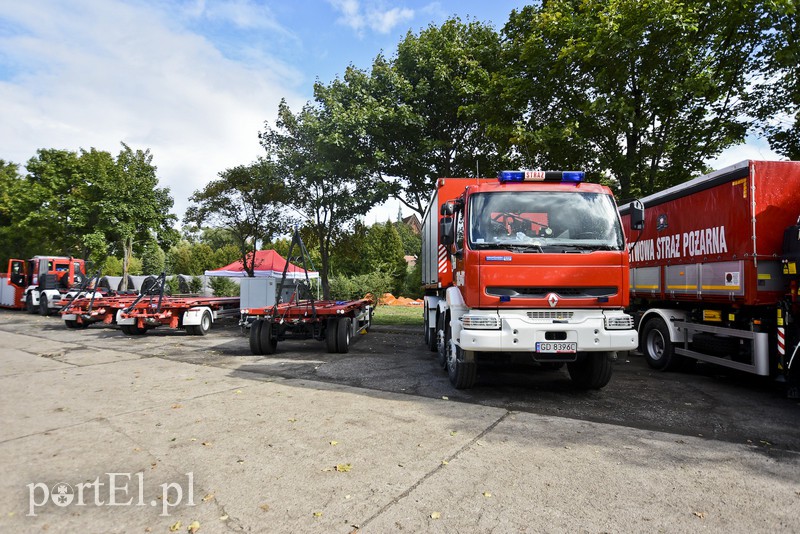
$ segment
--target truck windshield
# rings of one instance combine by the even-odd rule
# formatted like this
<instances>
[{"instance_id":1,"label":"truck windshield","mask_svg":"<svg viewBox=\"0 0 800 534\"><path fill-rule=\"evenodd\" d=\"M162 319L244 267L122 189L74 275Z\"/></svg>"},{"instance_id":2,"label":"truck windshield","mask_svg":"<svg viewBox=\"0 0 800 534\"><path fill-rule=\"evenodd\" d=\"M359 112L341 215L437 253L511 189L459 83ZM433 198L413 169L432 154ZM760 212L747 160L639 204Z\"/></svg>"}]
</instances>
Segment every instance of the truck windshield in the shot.
<instances>
[{"instance_id":1,"label":"truck windshield","mask_svg":"<svg viewBox=\"0 0 800 534\"><path fill-rule=\"evenodd\" d=\"M602 250L622 250L625 245L617 210L610 195L594 193L524 191L520 192L505 192L477 193L471 197L468 208L468 237L470 249L522 249L533 252L558 252Z\"/></svg>"}]
</instances>

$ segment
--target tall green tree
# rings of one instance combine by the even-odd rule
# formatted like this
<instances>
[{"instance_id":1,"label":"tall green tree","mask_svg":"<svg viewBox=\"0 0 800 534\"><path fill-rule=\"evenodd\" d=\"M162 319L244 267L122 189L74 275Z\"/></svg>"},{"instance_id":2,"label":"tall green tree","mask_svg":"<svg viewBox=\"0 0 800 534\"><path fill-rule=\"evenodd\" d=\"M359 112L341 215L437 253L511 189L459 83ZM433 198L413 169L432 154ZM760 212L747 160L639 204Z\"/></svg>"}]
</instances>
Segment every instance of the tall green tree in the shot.
<instances>
[{"instance_id":1,"label":"tall green tree","mask_svg":"<svg viewBox=\"0 0 800 534\"><path fill-rule=\"evenodd\" d=\"M397 46L396 56L388 59L381 55L374 60L368 82L358 82L369 87L371 116L370 140L374 147L382 178L392 185L392 194L421 217L438 178L453 176L474 176L496 171L507 159L507 144L499 143L489 130L492 124L504 122L502 116L510 117L509 108L492 88L499 83L498 74L502 66L501 42L498 34L491 26L475 21L464 22L452 17L440 26L431 25L416 34L410 31Z\"/></svg>"},{"instance_id":2,"label":"tall green tree","mask_svg":"<svg viewBox=\"0 0 800 534\"><path fill-rule=\"evenodd\" d=\"M305 225L314 232L320 252L320 277L325 299L330 298L329 274L332 245L339 236L350 227L357 216L363 215L385 196L369 164L369 156L364 154L360 139L343 116L347 115L348 108L339 104L346 100L348 88L344 84L333 84L328 87L317 86L315 90L316 102L307 104L297 113L293 113L285 101L281 102L275 128L267 123L260 139L269 156L280 166L283 179L292 193L288 202L304 220Z\"/></svg>"},{"instance_id":3,"label":"tall green tree","mask_svg":"<svg viewBox=\"0 0 800 534\"><path fill-rule=\"evenodd\" d=\"M744 106L748 88L757 70L756 54L762 41L763 11L758 0L551 0L513 12L504 30L507 69L502 95L518 111L514 126L507 131L523 163L538 168L585 168L598 177L613 179L622 198L647 194L682 181L703 168L704 161L720 153L725 148L742 141L750 123Z\"/></svg>"},{"instance_id":4,"label":"tall green tree","mask_svg":"<svg viewBox=\"0 0 800 534\"><path fill-rule=\"evenodd\" d=\"M291 224L291 219L285 215L283 206L290 195L278 171L277 165L272 161L263 158L252 164L235 167L219 173L219 179L209 182L204 189L196 191L189 199L193 203L187 210L184 222L193 222L198 225L209 224L225 229L233 238L239 249L244 268L248 276L254 276L255 264L255 252L258 248L258 243L271 240L275 235L286 232Z\"/></svg>"},{"instance_id":5,"label":"tall green tree","mask_svg":"<svg viewBox=\"0 0 800 534\"><path fill-rule=\"evenodd\" d=\"M800 15L797 2L792 0L770 0L764 2L767 24L763 26L764 45L761 49L759 56L763 63L763 81L754 93L753 106L760 121L761 130L767 135L772 149L791 160L800 160L800 68Z\"/></svg>"},{"instance_id":6,"label":"tall green tree","mask_svg":"<svg viewBox=\"0 0 800 534\"><path fill-rule=\"evenodd\" d=\"M406 276L407 266L404 257L403 244L394 224L388 220L386 223L376 223L368 229L364 243L363 261L369 272L381 271L390 275L393 281L392 289L397 295L401 290Z\"/></svg>"}]
</instances>

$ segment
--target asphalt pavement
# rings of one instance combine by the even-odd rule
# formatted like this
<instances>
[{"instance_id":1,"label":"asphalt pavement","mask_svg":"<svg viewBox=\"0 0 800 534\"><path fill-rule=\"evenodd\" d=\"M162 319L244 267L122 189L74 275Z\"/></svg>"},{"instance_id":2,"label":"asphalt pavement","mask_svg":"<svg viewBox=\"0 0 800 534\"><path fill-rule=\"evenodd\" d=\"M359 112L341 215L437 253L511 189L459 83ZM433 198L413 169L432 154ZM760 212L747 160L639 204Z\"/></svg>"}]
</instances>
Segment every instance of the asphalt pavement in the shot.
<instances>
[{"instance_id":1,"label":"asphalt pavement","mask_svg":"<svg viewBox=\"0 0 800 534\"><path fill-rule=\"evenodd\" d=\"M800 531L800 404L783 398L770 384L708 369L687 375L652 373L636 355L620 355L611 384L599 392L574 391L564 371L535 372L523 365L483 370L475 389L454 391L413 328L376 327L345 354L326 355L323 342L301 341L280 343L275 356L250 356L247 341L233 325L217 325L207 337L188 336L177 330L156 330L134 339L107 325L68 331L58 319L1 310L0 314L0 532L771 532Z\"/></svg>"}]
</instances>

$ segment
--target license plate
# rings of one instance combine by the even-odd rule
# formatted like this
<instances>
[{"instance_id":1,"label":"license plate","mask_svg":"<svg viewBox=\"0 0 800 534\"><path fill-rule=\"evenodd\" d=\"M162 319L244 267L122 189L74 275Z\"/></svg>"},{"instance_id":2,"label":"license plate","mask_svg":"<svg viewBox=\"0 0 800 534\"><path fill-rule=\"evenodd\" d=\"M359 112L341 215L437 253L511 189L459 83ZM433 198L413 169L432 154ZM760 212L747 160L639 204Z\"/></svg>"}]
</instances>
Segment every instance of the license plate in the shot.
<instances>
[{"instance_id":1,"label":"license plate","mask_svg":"<svg viewBox=\"0 0 800 534\"><path fill-rule=\"evenodd\" d=\"M577 352L577 342L536 342L535 347L535 351L538 353L573 353Z\"/></svg>"}]
</instances>

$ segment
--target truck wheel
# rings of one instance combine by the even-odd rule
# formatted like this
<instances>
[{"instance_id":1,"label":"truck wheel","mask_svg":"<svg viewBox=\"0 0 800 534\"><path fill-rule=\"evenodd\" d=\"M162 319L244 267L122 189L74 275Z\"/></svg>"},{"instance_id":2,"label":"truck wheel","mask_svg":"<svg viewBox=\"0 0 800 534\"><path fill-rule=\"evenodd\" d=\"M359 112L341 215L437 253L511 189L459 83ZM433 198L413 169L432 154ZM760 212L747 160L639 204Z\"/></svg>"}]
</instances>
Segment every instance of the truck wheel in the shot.
<instances>
[{"instance_id":1,"label":"truck wheel","mask_svg":"<svg viewBox=\"0 0 800 534\"><path fill-rule=\"evenodd\" d=\"M260 355L262 354L260 342L260 331L263 324L263 320L258 319L260 320L256 320L251 324L250 329L249 341L251 353L254 355Z\"/></svg>"},{"instance_id":2,"label":"truck wheel","mask_svg":"<svg viewBox=\"0 0 800 534\"><path fill-rule=\"evenodd\" d=\"M438 346L436 331L436 324L430 325L429 320L429 310L426 305L424 311L424 326L425 342L431 352L437 352Z\"/></svg>"},{"instance_id":3,"label":"truck wheel","mask_svg":"<svg viewBox=\"0 0 800 534\"><path fill-rule=\"evenodd\" d=\"M348 317L340 317L337 326L337 353L348 353L349 351L351 331L351 319Z\"/></svg>"},{"instance_id":4,"label":"truck wheel","mask_svg":"<svg viewBox=\"0 0 800 534\"><path fill-rule=\"evenodd\" d=\"M76 329L79 327L77 321L78 320L64 320L66 328L71 329Z\"/></svg>"},{"instance_id":5,"label":"truck wheel","mask_svg":"<svg viewBox=\"0 0 800 534\"><path fill-rule=\"evenodd\" d=\"M610 380L613 369L612 354L609 352L600 352L598 353L585 353L579 356L577 362L571 362L567 364L569 374L574 384L581 389L599 389L607 385Z\"/></svg>"},{"instance_id":6,"label":"truck wheel","mask_svg":"<svg viewBox=\"0 0 800 534\"><path fill-rule=\"evenodd\" d=\"M653 369L666 371L675 369L681 364L681 358L675 354L666 323L659 317L654 317L647 321L642 331L641 340L641 352L643 353L648 364Z\"/></svg>"},{"instance_id":7,"label":"truck wheel","mask_svg":"<svg viewBox=\"0 0 800 534\"><path fill-rule=\"evenodd\" d=\"M336 318L328 318L326 324L326 348L328 353L337 353L337 337L338 333L337 330L338 322Z\"/></svg>"},{"instance_id":8,"label":"truck wheel","mask_svg":"<svg viewBox=\"0 0 800 534\"><path fill-rule=\"evenodd\" d=\"M447 370L449 379L452 385L457 389L469 389L475 385L477 374L477 364L475 361L474 351L465 351L450 341L450 348L447 361Z\"/></svg>"},{"instance_id":9,"label":"truck wheel","mask_svg":"<svg viewBox=\"0 0 800 534\"><path fill-rule=\"evenodd\" d=\"M277 345L277 339L273 332L273 323L267 320L263 322L259 332L260 343L262 354L272 354L275 352Z\"/></svg>"},{"instance_id":10,"label":"truck wheel","mask_svg":"<svg viewBox=\"0 0 800 534\"><path fill-rule=\"evenodd\" d=\"M442 369L447 369L448 355L448 348L450 339L449 316L448 312L439 316L436 332L437 348L437 362Z\"/></svg>"},{"instance_id":11,"label":"truck wheel","mask_svg":"<svg viewBox=\"0 0 800 534\"><path fill-rule=\"evenodd\" d=\"M39 314L43 316L49 316L51 313L49 309L47 296L43 294L40 296L39 309Z\"/></svg>"},{"instance_id":12,"label":"truck wheel","mask_svg":"<svg viewBox=\"0 0 800 534\"><path fill-rule=\"evenodd\" d=\"M36 314L38 310L34 305L33 302L32 294L29 292L26 297L26 311L30 314Z\"/></svg>"}]
</instances>

